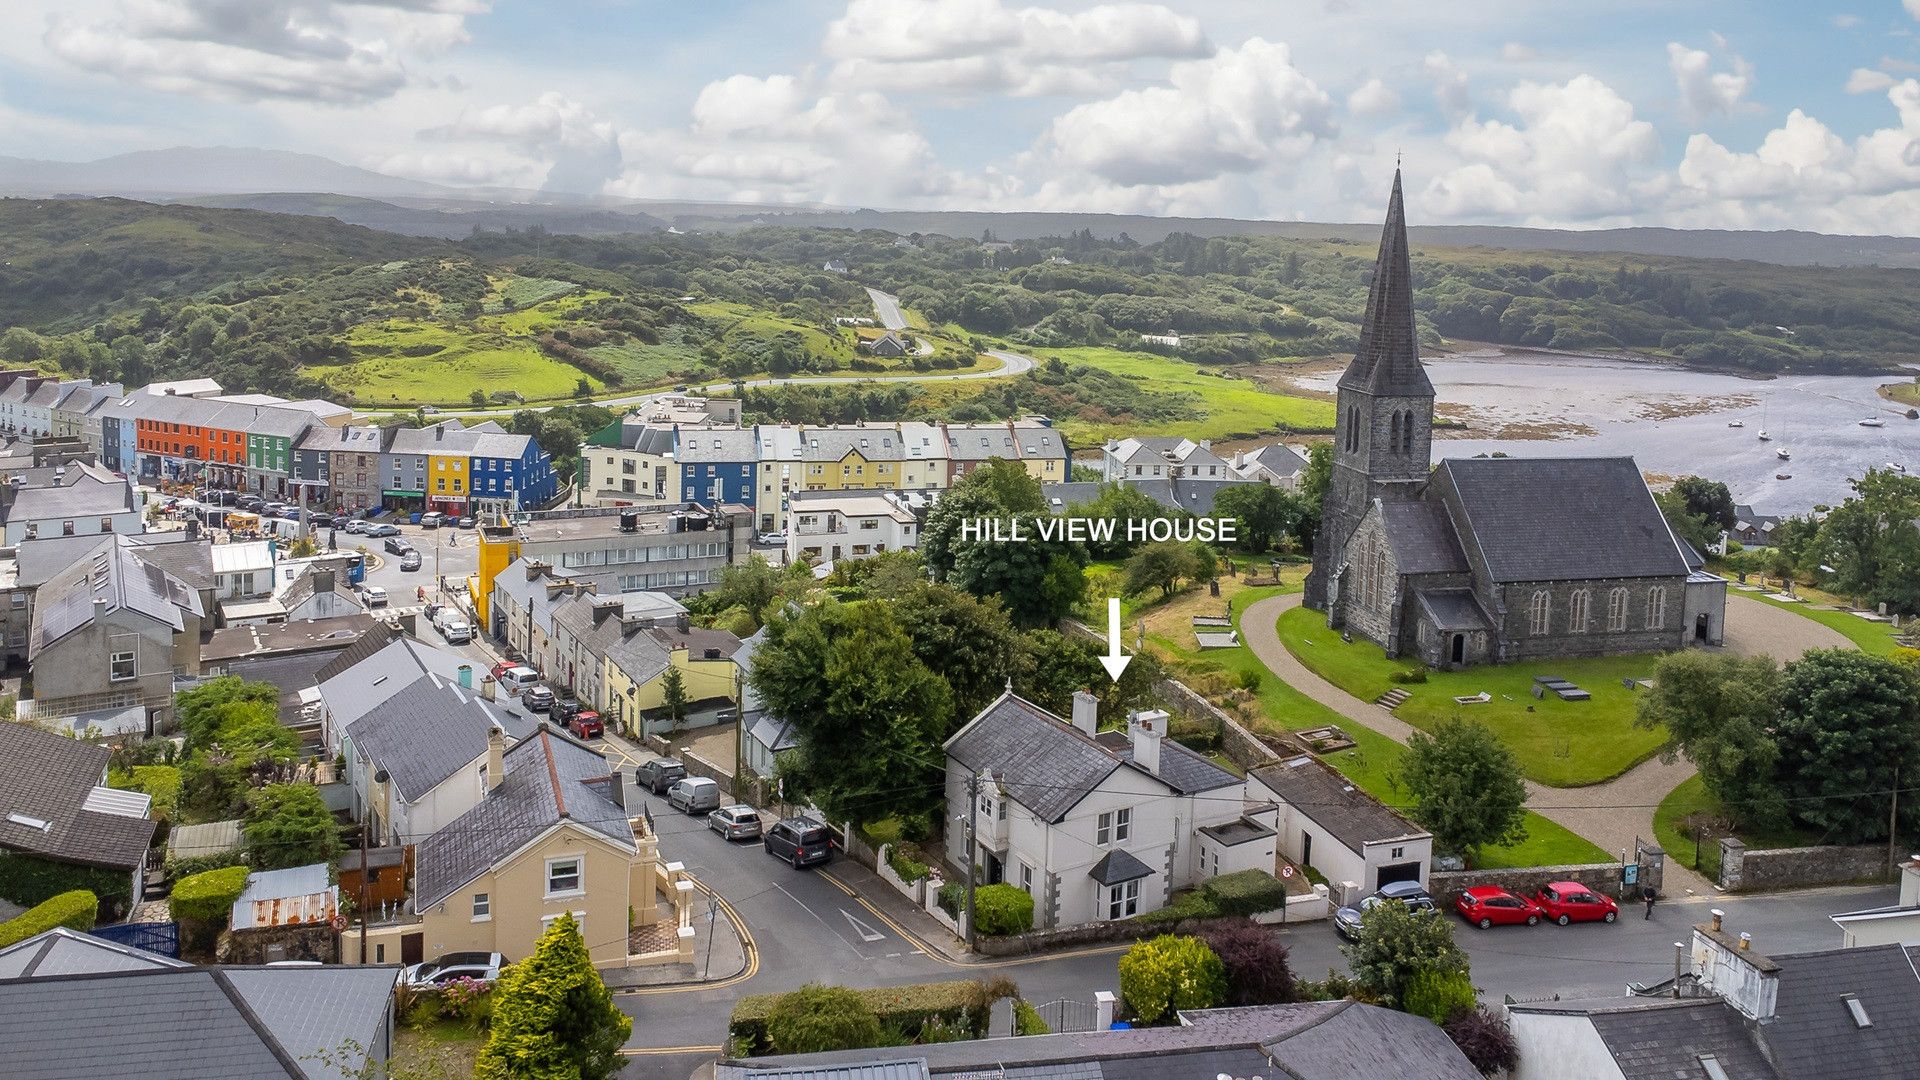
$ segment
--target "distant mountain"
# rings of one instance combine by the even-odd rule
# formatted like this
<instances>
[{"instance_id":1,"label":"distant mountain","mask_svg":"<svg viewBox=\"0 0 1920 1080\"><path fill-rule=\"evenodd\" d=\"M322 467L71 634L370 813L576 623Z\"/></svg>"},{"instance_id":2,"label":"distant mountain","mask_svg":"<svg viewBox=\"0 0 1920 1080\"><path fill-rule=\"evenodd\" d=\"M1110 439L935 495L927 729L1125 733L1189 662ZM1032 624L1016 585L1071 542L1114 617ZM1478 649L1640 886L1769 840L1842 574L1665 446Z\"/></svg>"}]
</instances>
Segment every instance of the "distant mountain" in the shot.
<instances>
[{"instance_id":1,"label":"distant mountain","mask_svg":"<svg viewBox=\"0 0 1920 1080\"><path fill-rule=\"evenodd\" d=\"M457 195L460 189L387 175L347 165L316 155L252 148L214 147L178 147L128 153L89 162L66 162L0 157L0 194L38 196L62 195L119 195L144 198L275 191L315 191L366 197Z\"/></svg>"},{"instance_id":2,"label":"distant mountain","mask_svg":"<svg viewBox=\"0 0 1920 1080\"><path fill-rule=\"evenodd\" d=\"M544 228L550 233L589 236L602 236L658 231L669 227L666 221L645 213L580 206L477 202L451 199L409 200L404 203L327 194L295 193L204 195L179 201L186 205L267 211L274 213L330 217L346 223L405 235L459 239L470 236L477 227L490 230Z\"/></svg>"}]
</instances>

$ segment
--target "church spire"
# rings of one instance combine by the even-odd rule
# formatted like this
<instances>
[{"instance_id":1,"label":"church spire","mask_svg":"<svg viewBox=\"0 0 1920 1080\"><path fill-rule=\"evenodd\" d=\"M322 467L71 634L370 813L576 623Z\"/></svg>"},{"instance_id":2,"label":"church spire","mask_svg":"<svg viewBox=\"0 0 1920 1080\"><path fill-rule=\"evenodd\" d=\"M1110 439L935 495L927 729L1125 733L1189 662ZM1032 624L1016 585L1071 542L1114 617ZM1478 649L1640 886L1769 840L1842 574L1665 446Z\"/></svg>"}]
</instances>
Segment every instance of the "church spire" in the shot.
<instances>
[{"instance_id":1,"label":"church spire","mask_svg":"<svg viewBox=\"0 0 1920 1080\"><path fill-rule=\"evenodd\" d=\"M1388 209L1356 355L1338 385L1380 396L1432 397L1435 392L1419 361L1412 297L1409 245L1407 240L1400 170L1396 167Z\"/></svg>"}]
</instances>

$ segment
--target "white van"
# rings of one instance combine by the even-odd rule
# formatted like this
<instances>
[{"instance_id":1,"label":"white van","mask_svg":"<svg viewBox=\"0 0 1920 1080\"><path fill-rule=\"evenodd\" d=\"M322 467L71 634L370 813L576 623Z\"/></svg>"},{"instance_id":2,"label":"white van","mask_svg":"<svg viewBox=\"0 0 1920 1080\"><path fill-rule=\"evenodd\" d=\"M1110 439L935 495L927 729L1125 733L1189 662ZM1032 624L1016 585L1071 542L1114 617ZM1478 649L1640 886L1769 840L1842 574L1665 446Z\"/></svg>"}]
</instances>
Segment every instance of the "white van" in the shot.
<instances>
[{"instance_id":1,"label":"white van","mask_svg":"<svg viewBox=\"0 0 1920 1080\"><path fill-rule=\"evenodd\" d=\"M540 682L541 676L536 670L525 666L515 666L504 671L499 678L500 687L510 694L518 694L527 688Z\"/></svg>"}]
</instances>

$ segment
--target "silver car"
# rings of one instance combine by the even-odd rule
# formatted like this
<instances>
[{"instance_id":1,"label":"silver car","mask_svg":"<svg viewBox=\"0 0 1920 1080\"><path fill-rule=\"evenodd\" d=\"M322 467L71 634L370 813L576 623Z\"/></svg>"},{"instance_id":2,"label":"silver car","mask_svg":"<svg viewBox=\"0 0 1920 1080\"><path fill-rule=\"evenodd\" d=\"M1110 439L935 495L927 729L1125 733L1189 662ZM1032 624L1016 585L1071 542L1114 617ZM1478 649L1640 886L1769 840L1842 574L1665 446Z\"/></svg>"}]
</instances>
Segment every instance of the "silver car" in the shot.
<instances>
[{"instance_id":1,"label":"silver car","mask_svg":"<svg viewBox=\"0 0 1920 1080\"><path fill-rule=\"evenodd\" d=\"M668 798L670 805L690 815L718 809L720 805L720 788L713 779L702 777L688 777L677 782L669 789Z\"/></svg>"},{"instance_id":2,"label":"silver car","mask_svg":"<svg viewBox=\"0 0 1920 1080\"><path fill-rule=\"evenodd\" d=\"M729 841L759 839L762 834L762 822L756 810L749 806L736 804L722 807L711 812L707 818L708 826Z\"/></svg>"}]
</instances>

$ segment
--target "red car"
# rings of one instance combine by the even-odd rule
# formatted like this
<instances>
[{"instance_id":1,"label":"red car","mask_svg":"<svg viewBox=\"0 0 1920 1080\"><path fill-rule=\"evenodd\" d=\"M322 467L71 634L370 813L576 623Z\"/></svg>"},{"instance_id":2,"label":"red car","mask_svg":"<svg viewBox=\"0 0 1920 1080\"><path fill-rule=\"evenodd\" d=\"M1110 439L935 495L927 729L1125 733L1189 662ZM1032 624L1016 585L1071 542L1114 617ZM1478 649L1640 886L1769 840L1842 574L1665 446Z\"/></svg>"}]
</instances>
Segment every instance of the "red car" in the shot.
<instances>
[{"instance_id":1,"label":"red car","mask_svg":"<svg viewBox=\"0 0 1920 1080\"><path fill-rule=\"evenodd\" d=\"M499 680L506 672L520 665L510 661L502 661L497 663L490 669L490 673L495 680Z\"/></svg>"},{"instance_id":2,"label":"red car","mask_svg":"<svg viewBox=\"0 0 1920 1080\"><path fill-rule=\"evenodd\" d=\"M1618 916L1618 906L1612 898L1595 892L1575 881L1550 882L1532 898L1544 916L1563 926L1575 921L1592 921L1615 922Z\"/></svg>"},{"instance_id":3,"label":"red car","mask_svg":"<svg viewBox=\"0 0 1920 1080\"><path fill-rule=\"evenodd\" d=\"M1456 900L1456 909L1463 918L1482 929L1487 929L1495 925L1536 925L1542 916L1540 908L1530 900L1512 894L1498 886L1477 886L1465 890Z\"/></svg>"},{"instance_id":4,"label":"red car","mask_svg":"<svg viewBox=\"0 0 1920 1080\"><path fill-rule=\"evenodd\" d=\"M596 738L604 736L604 725L597 711L588 710L577 713L569 720L568 726L573 735L582 739Z\"/></svg>"}]
</instances>

